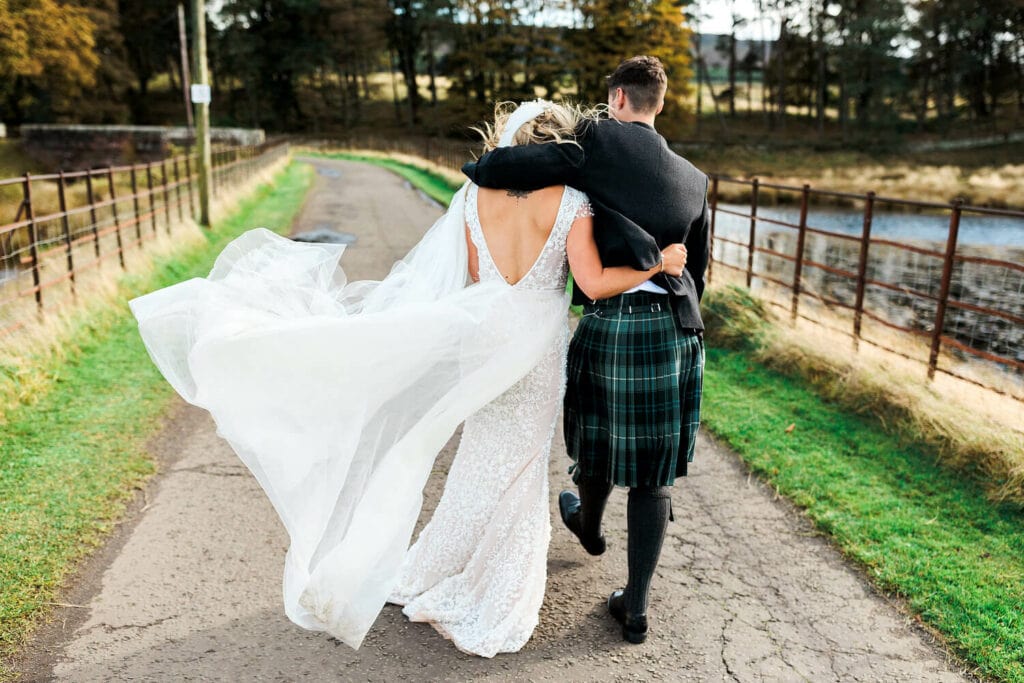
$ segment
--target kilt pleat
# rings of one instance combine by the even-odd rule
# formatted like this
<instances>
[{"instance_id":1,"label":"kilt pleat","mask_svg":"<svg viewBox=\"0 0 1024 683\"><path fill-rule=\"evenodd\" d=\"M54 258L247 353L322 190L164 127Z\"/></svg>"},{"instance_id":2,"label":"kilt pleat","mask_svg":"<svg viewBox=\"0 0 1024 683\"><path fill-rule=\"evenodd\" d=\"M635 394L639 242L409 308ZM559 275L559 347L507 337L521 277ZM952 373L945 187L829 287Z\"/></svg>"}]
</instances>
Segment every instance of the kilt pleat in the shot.
<instances>
[{"instance_id":1,"label":"kilt pleat","mask_svg":"<svg viewBox=\"0 0 1024 683\"><path fill-rule=\"evenodd\" d=\"M564 430L569 457L574 461L569 471L577 483L580 476L601 478L623 487L672 485L676 477L686 475L687 465L692 459L699 422L704 360L704 342L698 334L680 329L675 316L667 304L654 311L649 302L667 300L657 295L629 294L587 306L570 344L567 366L568 381L564 402ZM623 301L644 306L624 307Z\"/></svg>"}]
</instances>

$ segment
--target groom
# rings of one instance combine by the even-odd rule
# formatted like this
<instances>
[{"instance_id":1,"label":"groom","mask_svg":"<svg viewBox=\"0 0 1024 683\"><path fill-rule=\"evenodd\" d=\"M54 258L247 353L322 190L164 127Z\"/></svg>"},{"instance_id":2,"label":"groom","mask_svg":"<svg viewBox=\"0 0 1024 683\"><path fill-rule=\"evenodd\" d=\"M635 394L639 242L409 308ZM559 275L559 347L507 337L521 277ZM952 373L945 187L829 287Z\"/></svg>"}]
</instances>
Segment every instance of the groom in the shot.
<instances>
[{"instance_id":1,"label":"groom","mask_svg":"<svg viewBox=\"0 0 1024 683\"><path fill-rule=\"evenodd\" d=\"M692 460L699 417L704 360L703 329L699 306L710 249L706 194L708 177L672 151L653 125L663 107L668 80L659 59L643 56L624 60L607 79L610 119L587 123L578 131L577 144L545 144L498 148L462 169L479 186L527 191L564 183L588 193L594 210L594 235L603 265L650 269L658 264L662 247L680 242L686 245L687 263L680 278L661 273L627 293L596 301L574 286L573 301L584 306L584 315L570 343L564 413L565 436L579 495L564 490L559 497L561 518L590 554L599 555L606 549L600 525L608 496L615 485L628 487L628 580L624 589L610 594L608 610L621 623L625 640L638 644L646 639L648 593L671 512L670 485L687 471L687 463Z\"/></svg>"}]
</instances>

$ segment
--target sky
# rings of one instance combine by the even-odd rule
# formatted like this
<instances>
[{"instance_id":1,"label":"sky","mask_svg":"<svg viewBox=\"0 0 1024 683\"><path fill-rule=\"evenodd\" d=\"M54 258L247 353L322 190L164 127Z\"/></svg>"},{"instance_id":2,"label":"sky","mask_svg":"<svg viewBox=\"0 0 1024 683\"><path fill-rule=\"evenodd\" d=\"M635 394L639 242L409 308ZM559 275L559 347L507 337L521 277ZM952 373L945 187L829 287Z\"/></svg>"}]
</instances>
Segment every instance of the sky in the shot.
<instances>
[{"instance_id":1,"label":"sky","mask_svg":"<svg viewBox=\"0 0 1024 683\"><path fill-rule=\"evenodd\" d=\"M698 25L694 25L695 29L699 28L701 33L710 34L729 34L732 14L748 19L747 24L737 29L737 37L743 39L761 39L763 34L769 40L775 38L778 30L776 22L768 20L763 23L758 19L758 14L756 0L696 0L687 7L688 12L699 12L702 18Z\"/></svg>"},{"instance_id":2,"label":"sky","mask_svg":"<svg viewBox=\"0 0 1024 683\"><path fill-rule=\"evenodd\" d=\"M772 20L760 21L757 9L757 0L691 0L686 9L687 13L699 12L701 16L700 24L692 27L706 34L726 34L730 33L731 19L733 13L748 20L744 25L737 29L737 37L741 39L753 39L758 40L764 37L771 41L777 36L778 28L777 22ZM218 21L218 12L223 4L223 0L207 0L207 11L213 18L215 24L221 26L222 22Z\"/></svg>"}]
</instances>

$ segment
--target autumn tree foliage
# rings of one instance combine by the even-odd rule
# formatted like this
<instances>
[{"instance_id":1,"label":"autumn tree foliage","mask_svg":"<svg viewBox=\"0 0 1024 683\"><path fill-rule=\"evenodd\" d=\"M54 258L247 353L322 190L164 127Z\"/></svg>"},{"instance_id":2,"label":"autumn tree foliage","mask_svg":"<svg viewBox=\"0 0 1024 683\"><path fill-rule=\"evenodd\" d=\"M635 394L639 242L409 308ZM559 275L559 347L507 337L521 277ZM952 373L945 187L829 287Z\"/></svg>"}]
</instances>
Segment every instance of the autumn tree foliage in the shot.
<instances>
[{"instance_id":1,"label":"autumn tree foliage","mask_svg":"<svg viewBox=\"0 0 1024 683\"><path fill-rule=\"evenodd\" d=\"M731 33L719 41L728 59L728 87L717 88L693 60L691 25L703 5L724 0L236 0L208 2L211 13L207 27L217 123L258 126L274 130L335 130L382 122L412 130L442 133L486 117L496 101L542 98L605 102L604 79L624 57L650 53L665 62L671 84L658 128L672 138L685 133L694 70L704 75L698 98L711 96L723 132L740 116L736 104L745 73L747 110L753 108L753 76L759 81L760 118L779 131L795 119L807 119L824 136L828 127L850 133L916 129L953 130L964 121L997 129L996 122L1019 126L1024 119L1024 4L1016 0L757 0L752 16L741 15L740 3L727 0L734 21ZM39 121L182 123L184 117L176 0L0 0L0 120L10 124ZM737 27L745 24L776 27L742 55L737 53Z\"/></svg>"},{"instance_id":2,"label":"autumn tree foliage","mask_svg":"<svg viewBox=\"0 0 1024 683\"><path fill-rule=\"evenodd\" d=\"M582 29L573 32L571 42L580 95L585 101L604 102L608 96L604 78L613 71L622 59L644 54L658 57L665 66L670 81L665 108L659 120L659 128L679 132L684 121L692 74L691 66L690 31L684 23L684 3L673 0L587 0L576 6L583 20Z\"/></svg>"},{"instance_id":3,"label":"autumn tree foliage","mask_svg":"<svg viewBox=\"0 0 1024 683\"><path fill-rule=\"evenodd\" d=\"M0 101L4 111L0 116L16 121L51 116L69 116L84 91L95 84L100 59L96 49L96 25L87 8L51 0L0 0Z\"/></svg>"}]
</instances>

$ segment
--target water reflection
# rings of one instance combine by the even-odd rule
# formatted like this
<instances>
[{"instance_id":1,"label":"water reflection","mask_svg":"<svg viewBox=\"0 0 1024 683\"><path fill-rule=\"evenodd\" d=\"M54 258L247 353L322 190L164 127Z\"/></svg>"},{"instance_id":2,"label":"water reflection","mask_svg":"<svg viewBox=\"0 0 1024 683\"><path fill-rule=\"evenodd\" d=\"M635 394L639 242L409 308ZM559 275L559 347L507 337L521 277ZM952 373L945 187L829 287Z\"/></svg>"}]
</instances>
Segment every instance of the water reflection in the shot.
<instances>
[{"instance_id":1,"label":"water reflection","mask_svg":"<svg viewBox=\"0 0 1024 683\"><path fill-rule=\"evenodd\" d=\"M877 203L873 215L871 235L877 238L943 242L947 239L950 219L948 213L936 214L924 214L881 211ZM961 216L958 241L960 245L1024 247L1024 218L973 215L966 213ZM826 207L812 207L808 214L808 227L858 236L862 233L863 212ZM758 207L758 216L795 224L799 224L800 210L798 206L773 207ZM749 218L742 218L726 214L719 214L715 229L726 228L729 233L718 233L733 238L749 232ZM750 214L750 205L720 203L718 207L744 214ZM782 230L786 228L758 221L758 232L768 228Z\"/></svg>"}]
</instances>

